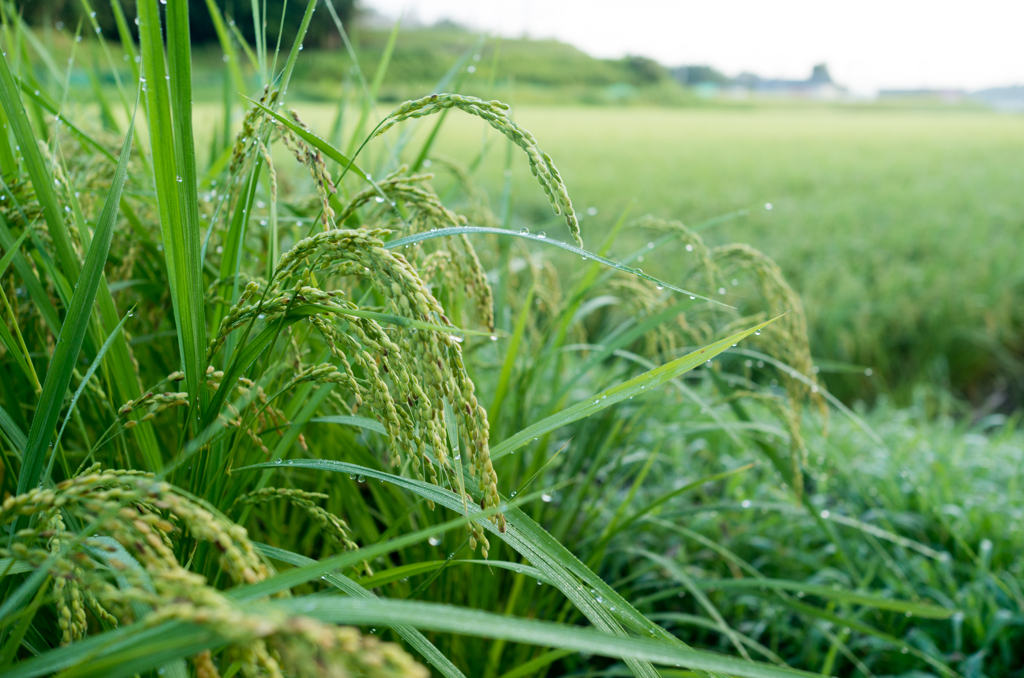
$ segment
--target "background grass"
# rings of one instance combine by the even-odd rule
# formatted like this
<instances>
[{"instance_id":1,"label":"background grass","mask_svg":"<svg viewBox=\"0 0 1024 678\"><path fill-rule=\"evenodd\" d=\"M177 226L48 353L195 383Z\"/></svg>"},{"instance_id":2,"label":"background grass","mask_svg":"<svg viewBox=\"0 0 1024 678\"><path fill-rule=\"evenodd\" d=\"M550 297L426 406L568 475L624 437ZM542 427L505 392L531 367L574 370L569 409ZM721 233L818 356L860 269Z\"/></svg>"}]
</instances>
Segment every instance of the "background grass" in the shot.
<instances>
[{"instance_id":1,"label":"background grass","mask_svg":"<svg viewBox=\"0 0 1024 678\"><path fill-rule=\"evenodd\" d=\"M542 108L516 107L516 119L547 142L581 211L595 206L600 215L584 222L592 233L601 233L631 199L640 211L693 224L746 207L752 214L703 232L711 243L747 241L775 258L808 308L813 353L819 358L873 368L874 377L828 375L829 386L846 398L891 391L904 403L913 385L926 380L981 403L996 391L1020 401L1024 340L1024 311L1018 301L1024 291L1024 250L1017 246L1024 229L1024 170L1016 159L1024 150L1024 120L1017 116L941 111L865 111L854 108L717 110ZM444 129L437 148L455 158L472 158L480 133L468 125ZM546 206L526 190L530 178L520 163L516 177L517 210L526 225L547 221ZM501 183L501 161L493 155L480 176L493 193ZM655 258L643 268L655 275L670 274L675 263ZM626 233L618 246L627 251L649 236Z\"/></svg>"}]
</instances>

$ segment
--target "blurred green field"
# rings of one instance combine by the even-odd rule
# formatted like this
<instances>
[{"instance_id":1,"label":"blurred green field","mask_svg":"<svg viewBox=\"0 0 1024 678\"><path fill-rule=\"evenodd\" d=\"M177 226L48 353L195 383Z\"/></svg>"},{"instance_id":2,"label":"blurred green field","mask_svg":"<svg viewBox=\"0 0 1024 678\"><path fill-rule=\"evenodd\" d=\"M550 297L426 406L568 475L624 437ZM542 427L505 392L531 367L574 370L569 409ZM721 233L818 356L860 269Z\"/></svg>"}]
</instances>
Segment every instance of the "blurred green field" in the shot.
<instances>
[{"instance_id":1,"label":"blurred green field","mask_svg":"<svg viewBox=\"0 0 1024 678\"><path fill-rule=\"evenodd\" d=\"M841 107L750 108L746 110L550 107L517 107L513 113L557 162L580 213L594 206L598 214L583 221L584 234L592 247L632 199L632 216L648 213L694 224L747 207L751 215L703 231L709 243L748 242L775 258L806 303L816 357L856 365L856 373L827 375L829 386L847 397L887 390L906 402L913 384L923 381L952 389L977 402L986 397L1017 399L1024 348L1024 249L1018 245L1024 232L1024 118L970 111L886 111ZM513 181L516 227L534 227L552 216L523 159L515 156ZM436 149L469 165L492 132L476 120L444 126ZM481 166L480 179L492 196L501 196L505 158L504 145L494 144ZM616 242L618 256L647 241L649 233L633 232ZM664 259L646 262L644 271L672 280L674 262ZM724 298L742 304L743 289L735 289ZM568 236L556 222L546 228L551 235Z\"/></svg>"}]
</instances>

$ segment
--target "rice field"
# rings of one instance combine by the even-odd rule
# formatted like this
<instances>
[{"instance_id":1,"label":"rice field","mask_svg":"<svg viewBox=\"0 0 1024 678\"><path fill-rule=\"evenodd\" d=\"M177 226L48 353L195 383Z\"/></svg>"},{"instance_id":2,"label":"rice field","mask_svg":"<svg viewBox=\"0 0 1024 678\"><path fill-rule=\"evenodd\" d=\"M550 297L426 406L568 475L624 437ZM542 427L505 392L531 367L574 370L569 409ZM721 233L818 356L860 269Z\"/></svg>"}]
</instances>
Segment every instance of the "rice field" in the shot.
<instances>
[{"instance_id":1,"label":"rice field","mask_svg":"<svg viewBox=\"0 0 1024 678\"><path fill-rule=\"evenodd\" d=\"M138 41L114 0L124 60L90 34L85 47L123 77L116 87L75 88L75 49L51 54L9 4L1 4L0 133L0 345L0 672L3 676L375 678L585 676L795 678L802 676L1015 677L1024 661L1024 441L1016 414L1020 274L1019 119L978 113L824 108L696 110L508 106L452 93L431 94L393 109L374 101L383 71L335 107L287 98L309 22L330 20L309 2L293 45L243 44L209 1L222 52L224 99L193 104L194 69L188 27L195 3L138 1Z\"/></svg>"},{"instance_id":2,"label":"rice field","mask_svg":"<svg viewBox=\"0 0 1024 678\"><path fill-rule=\"evenodd\" d=\"M906 403L914 386L926 381L981 403L994 389L1020 397L1024 343L1024 247L1024 168L1018 160L1024 150L1024 118L983 112L885 110L851 107L752 107L746 110L678 110L631 108L540 108L516 107L515 118L538 136L558 163L580 212L597 207L599 215L584 222L590 231L604 232L627 205L635 216L648 213L694 225L746 208L751 214L701 231L709 243L748 242L775 259L805 302L815 357L873 371L872 379L835 375L828 382L845 397L870 397L879 392L894 392ZM480 130L471 125L444 129L437 148L468 163L480 149ZM516 208L525 226L548 220L544 203L528 190L529 175L520 161L514 179ZM500 194L504 154L492 150L480 176L494 195ZM676 264L673 256L648 262L643 269L657 275L670 275ZM649 234L625 232L620 242L623 252L646 239Z\"/></svg>"}]
</instances>

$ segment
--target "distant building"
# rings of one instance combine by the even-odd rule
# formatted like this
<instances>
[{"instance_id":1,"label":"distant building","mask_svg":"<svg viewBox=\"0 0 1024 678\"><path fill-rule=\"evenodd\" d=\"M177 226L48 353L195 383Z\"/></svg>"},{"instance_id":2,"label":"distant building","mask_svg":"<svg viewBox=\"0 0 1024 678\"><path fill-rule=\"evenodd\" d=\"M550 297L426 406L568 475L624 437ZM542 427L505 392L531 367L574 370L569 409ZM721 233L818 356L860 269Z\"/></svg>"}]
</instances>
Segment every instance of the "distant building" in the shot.
<instances>
[{"instance_id":1,"label":"distant building","mask_svg":"<svg viewBox=\"0 0 1024 678\"><path fill-rule=\"evenodd\" d=\"M972 99L980 101L997 110L1005 112L1024 112L1024 84L1004 87L992 88L975 92L971 95Z\"/></svg>"},{"instance_id":2,"label":"distant building","mask_svg":"<svg viewBox=\"0 0 1024 678\"><path fill-rule=\"evenodd\" d=\"M892 89L888 90L880 90L877 97L881 100L919 100L938 101L943 103L954 104L964 102L968 97L968 92L958 89Z\"/></svg>"},{"instance_id":3,"label":"distant building","mask_svg":"<svg viewBox=\"0 0 1024 678\"><path fill-rule=\"evenodd\" d=\"M791 98L830 100L841 98L847 94L847 90L833 82L826 64L818 64L813 67L810 77L804 80L767 79L752 73L745 72L734 78L730 78L707 66L684 66L672 70L674 77L685 85L694 89L697 94L705 97L717 95L723 90L735 98L744 98L752 94Z\"/></svg>"},{"instance_id":4,"label":"distant building","mask_svg":"<svg viewBox=\"0 0 1024 678\"><path fill-rule=\"evenodd\" d=\"M767 79L751 73L744 73L734 79L734 85L758 94L785 97L829 100L839 98L846 94L846 89L836 84L832 79L826 64L819 64L814 66L810 77L805 80Z\"/></svg>"}]
</instances>

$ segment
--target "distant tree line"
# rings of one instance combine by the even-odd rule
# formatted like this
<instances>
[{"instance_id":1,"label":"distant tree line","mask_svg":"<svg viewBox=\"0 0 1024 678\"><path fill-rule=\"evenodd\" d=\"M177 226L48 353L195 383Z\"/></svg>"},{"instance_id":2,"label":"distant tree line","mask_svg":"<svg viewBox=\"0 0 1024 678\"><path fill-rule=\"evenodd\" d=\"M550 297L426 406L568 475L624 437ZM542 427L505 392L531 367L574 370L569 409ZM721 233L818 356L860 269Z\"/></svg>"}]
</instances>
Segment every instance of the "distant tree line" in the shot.
<instances>
[{"instance_id":1,"label":"distant tree line","mask_svg":"<svg viewBox=\"0 0 1024 678\"><path fill-rule=\"evenodd\" d=\"M282 47L291 47L309 0L256 0L261 12L266 8L266 31L268 42L275 45L280 28ZM30 25L61 24L73 31L85 12L81 0L23 0L15 5ZM252 0L213 0L227 19L235 21L235 27L251 45L255 38ZM312 47L335 47L340 41L340 36L322 0L303 44ZM188 0L190 13L190 32L193 44L216 42L217 38L206 0ZM121 0L94 0L90 3L103 33L108 39L118 40L118 33L110 3ZM347 24L356 11L355 0L330 0L343 23ZM134 19L136 14L135 2L128 1L121 4L130 26L135 31Z\"/></svg>"}]
</instances>

